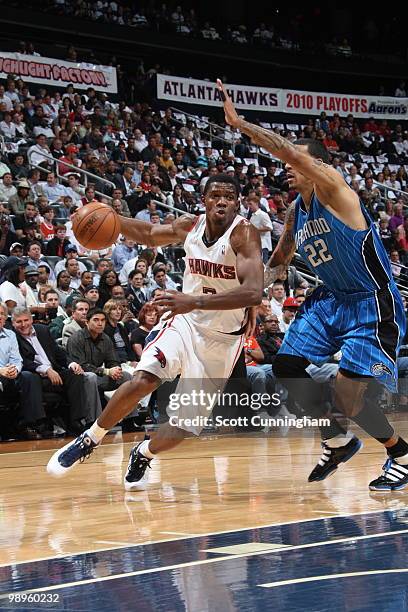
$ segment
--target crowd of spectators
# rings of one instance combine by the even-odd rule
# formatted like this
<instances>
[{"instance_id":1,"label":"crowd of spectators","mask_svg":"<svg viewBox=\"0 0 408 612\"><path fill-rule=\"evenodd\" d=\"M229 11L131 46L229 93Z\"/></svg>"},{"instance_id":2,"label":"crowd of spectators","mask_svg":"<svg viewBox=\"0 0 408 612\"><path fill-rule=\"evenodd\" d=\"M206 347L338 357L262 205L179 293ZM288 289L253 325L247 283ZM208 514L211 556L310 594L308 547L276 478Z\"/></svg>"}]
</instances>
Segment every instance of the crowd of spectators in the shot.
<instances>
[{"instance_id":1,"label":"crowd of spectators","mask_svg":"<svg viewBox=\"0 0 408 612\"><path fill-rule=\"evenodd\" d=\"M249 10L247 17L229 14L227 20L216 8L206 7L205 11L190 4L166 3L152 0L135 4L126 0L45 0L39 4L30 0L26 0L23 7L31 7L36 11L52 12L64 17L129 27L161 34L172 34L213 41L219 41L239 45L249 45L298 51L324 52L328 54L349 57L353 55L353 43L356 43L354 52L381 50L395 50L395 38L402 34L401 25L383 15L378 19L371 13L361 17L352 12L353 20L359 23L357 36L350 21L348 29L342 22L337 28L337 21L325 5L314 4L301 10L281 3L277 3L260 11L256 6ZM74 52L71 59L78 61Z\"/></svg>"},{"instance_id":2,"label":"crowd of spectators","mask_svg":"<svg viewBox=\"0 0 408 612\"><path fill-rule=\"evenodd\" d=\"M85 249L74 237L71 216L88 202L99 200L113 207L118 214L157 223L171 223L178 212L198 213L202 210L201 197L208 177L221 172L236 177L242 190L241 212L261 233L263 259L267 260L282 231L287 204L297 195L288 189L283 165L225 125L213 130L210 140L205 117L190 118L169 109L157 111L142 103L113 102L90 87L86 92L77 92L72 85L60 92L37 88L11 76L0 85L0 334L2 338L0 353L0 406L17 406L8 430L1 426L1 437L39 438L62 432L78 433L99 414L107 399L133 372L149 330L161 315L151 299L166 288L179 289L184 265L182 247L149 249L123 237L109 248L98 251ZM408 137L401 124L389 125L386 120L359 122L352 115L327 117L324 113L302 125L263 124L291 139L305 136L323 141L331 153L333 165L356 192L377 223L396 277L404 284L408 253L407 185ZM287 330L313 279L304 276L292 265L280 280L266 290L265 303L259 307L259 332L247 347L248 375L259 385L271 378L271 364L279 344L279 335ZM140 405L122 425L124 432L140 425ZM54 406L53 420L43 407ZM150 398L150 408L155 409L155 397ZM73 401L73 388L80 401Z\"/></svg>"}]
</instances>

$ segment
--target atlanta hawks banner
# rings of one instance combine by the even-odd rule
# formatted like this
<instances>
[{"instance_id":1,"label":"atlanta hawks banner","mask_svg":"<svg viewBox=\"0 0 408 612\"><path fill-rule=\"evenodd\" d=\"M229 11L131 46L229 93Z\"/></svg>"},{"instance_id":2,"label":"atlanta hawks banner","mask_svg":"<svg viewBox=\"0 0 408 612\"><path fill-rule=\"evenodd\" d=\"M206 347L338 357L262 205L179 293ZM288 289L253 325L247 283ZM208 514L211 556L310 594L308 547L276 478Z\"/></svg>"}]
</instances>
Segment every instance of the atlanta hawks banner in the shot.
<instances>
[{"instance_id":1,"label":"atlanta hawks banner","mask_svg":"<svg viewBox=\"0 0 408 612\"><path fill-rule=\"evenodd\" d=\"M213 82L158 74L157 77L157 98L177 102L181 102L200 105L219 106L222 102L221 96L219 91ZM227 89L238 109L272 111L279 112L279 93L282 90L258 87L247 87L239 85L232 85L228 84Z\"/></svg>"},{"instance_id":2,"label":"atlanta hawks banner","mask_svg":"<svg viewBox=\"0 0 408 612\"><path fill-rule=\"evenodd\" d=\"M227 84L226 87L237 109L283 113L310 115L319 115L323 110L329 116L337 113L342 116L353 114L355 118L400 119L406 119L408 115L408 98L400 98L331 93L309 92L272 88ZM221 106L222 102L220 93L213 82L158 74L157 79L157 97L174 103L179 102L191 104L210 106Z\"/></svg>"},{"instance_id":3,"label":"atlanta hawks banner","mask_svg":"<svg viewBox=\"0 0 408 612\"><path fill-rule=\"evenodd\" d=\"M76 89L85 89L89 87L109 93L117 93L117 85L116 68L108 66L96 65L81 63L75 63L46 57L0 52L0 78L5 78L11 74L25 81L64 88L71 82Z\"/></svg>"}]
</instances>

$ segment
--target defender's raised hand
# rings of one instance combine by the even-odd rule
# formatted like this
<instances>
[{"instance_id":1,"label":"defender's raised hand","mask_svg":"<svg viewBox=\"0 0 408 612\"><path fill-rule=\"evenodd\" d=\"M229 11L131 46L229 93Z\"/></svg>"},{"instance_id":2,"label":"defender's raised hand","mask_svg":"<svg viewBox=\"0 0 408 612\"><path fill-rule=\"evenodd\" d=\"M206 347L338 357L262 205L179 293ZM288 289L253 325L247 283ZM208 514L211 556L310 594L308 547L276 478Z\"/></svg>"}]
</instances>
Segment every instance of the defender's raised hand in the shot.
<instances>
[{"instance_id":1,"label":"defender's raised hand","mask_svg":"<svg viewBox=\"0 0 408 612\"><path fill-rule=\"evenodd\" d=\"M223 102L224 106L225 118L226 122L233 127L239 127L240 119L236 111L231 99L226 90L221 80L217 78L217 88L222 92L223 96Z\"/></svg>"}]
</instances>

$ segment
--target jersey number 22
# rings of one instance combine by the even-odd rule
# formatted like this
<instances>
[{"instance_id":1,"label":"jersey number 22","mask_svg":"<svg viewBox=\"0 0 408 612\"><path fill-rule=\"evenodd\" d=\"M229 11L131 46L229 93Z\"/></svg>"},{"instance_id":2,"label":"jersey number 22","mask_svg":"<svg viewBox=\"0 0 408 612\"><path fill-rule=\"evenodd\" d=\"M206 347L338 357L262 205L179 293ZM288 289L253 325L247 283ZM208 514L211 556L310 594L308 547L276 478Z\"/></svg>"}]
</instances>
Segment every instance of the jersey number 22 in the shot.
<instances>
[{"instance_id":1,"label":"jersey number 22","mask_svg":"<svg viewBox=\"0 0 408 612\"><path fill-rule=\"evenodd\" d=\"M305 244L304 249L307 254L308 259L310 263L314 268L333 259L332 255L328 251L328 247L323 239L316 239L313 244Z\"/></svg>"}]
</instances>

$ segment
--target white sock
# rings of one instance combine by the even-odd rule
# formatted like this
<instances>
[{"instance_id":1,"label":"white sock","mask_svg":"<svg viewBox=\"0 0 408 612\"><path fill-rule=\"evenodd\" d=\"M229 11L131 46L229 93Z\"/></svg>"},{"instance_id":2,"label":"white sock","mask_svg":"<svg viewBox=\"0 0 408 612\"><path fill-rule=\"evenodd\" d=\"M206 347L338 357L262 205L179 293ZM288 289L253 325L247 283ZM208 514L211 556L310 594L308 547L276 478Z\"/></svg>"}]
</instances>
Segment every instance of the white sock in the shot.
<instances>
[{"instance_id":1,"label":"white sock","mask_svg":"<svg viewBox=\"0 0 408 612\"><path fill-rule=\"evenodd\" d=\"M397 457L395 459L400 465L407 466L408 462L408 454L404 454L403 456Z\"/></svg>"},{"instance_id":2,"label":"white sock","mask_svg":"<svg viewBox=\"0 0 408 612\"><path fill-rule=\"evenodd\" d=\"M354 435L350 432L345 433L347 434L341 435L343 434L338 434L338 435L330 439L324 440L324 441L329 447L334 448L338 448L344 446L350 441L353 436Z\"/></svg>"},{"instance_id":3,"label":"white sock","mask_svg":"<svg viewBox=\"0 0 408 612\"><path fill-rule=\"evenodd\" d=\"M149 450L149 446L150 440L144 440L140 445L138 451L147 458L152 459L156 456L155 455Z\"/></svg>"},{"instance_id":4,"label":"white sock","mask_svg":"<svg viewBox=\"0 0 408 612\"><path fill-rule=\"evenodd\" d=\"M96 420L93 425L87 430L87 432L92 440L95 444L99 444L102 440L109 430L104 429L99 426Z\"/></svg>"}]
</instances>

